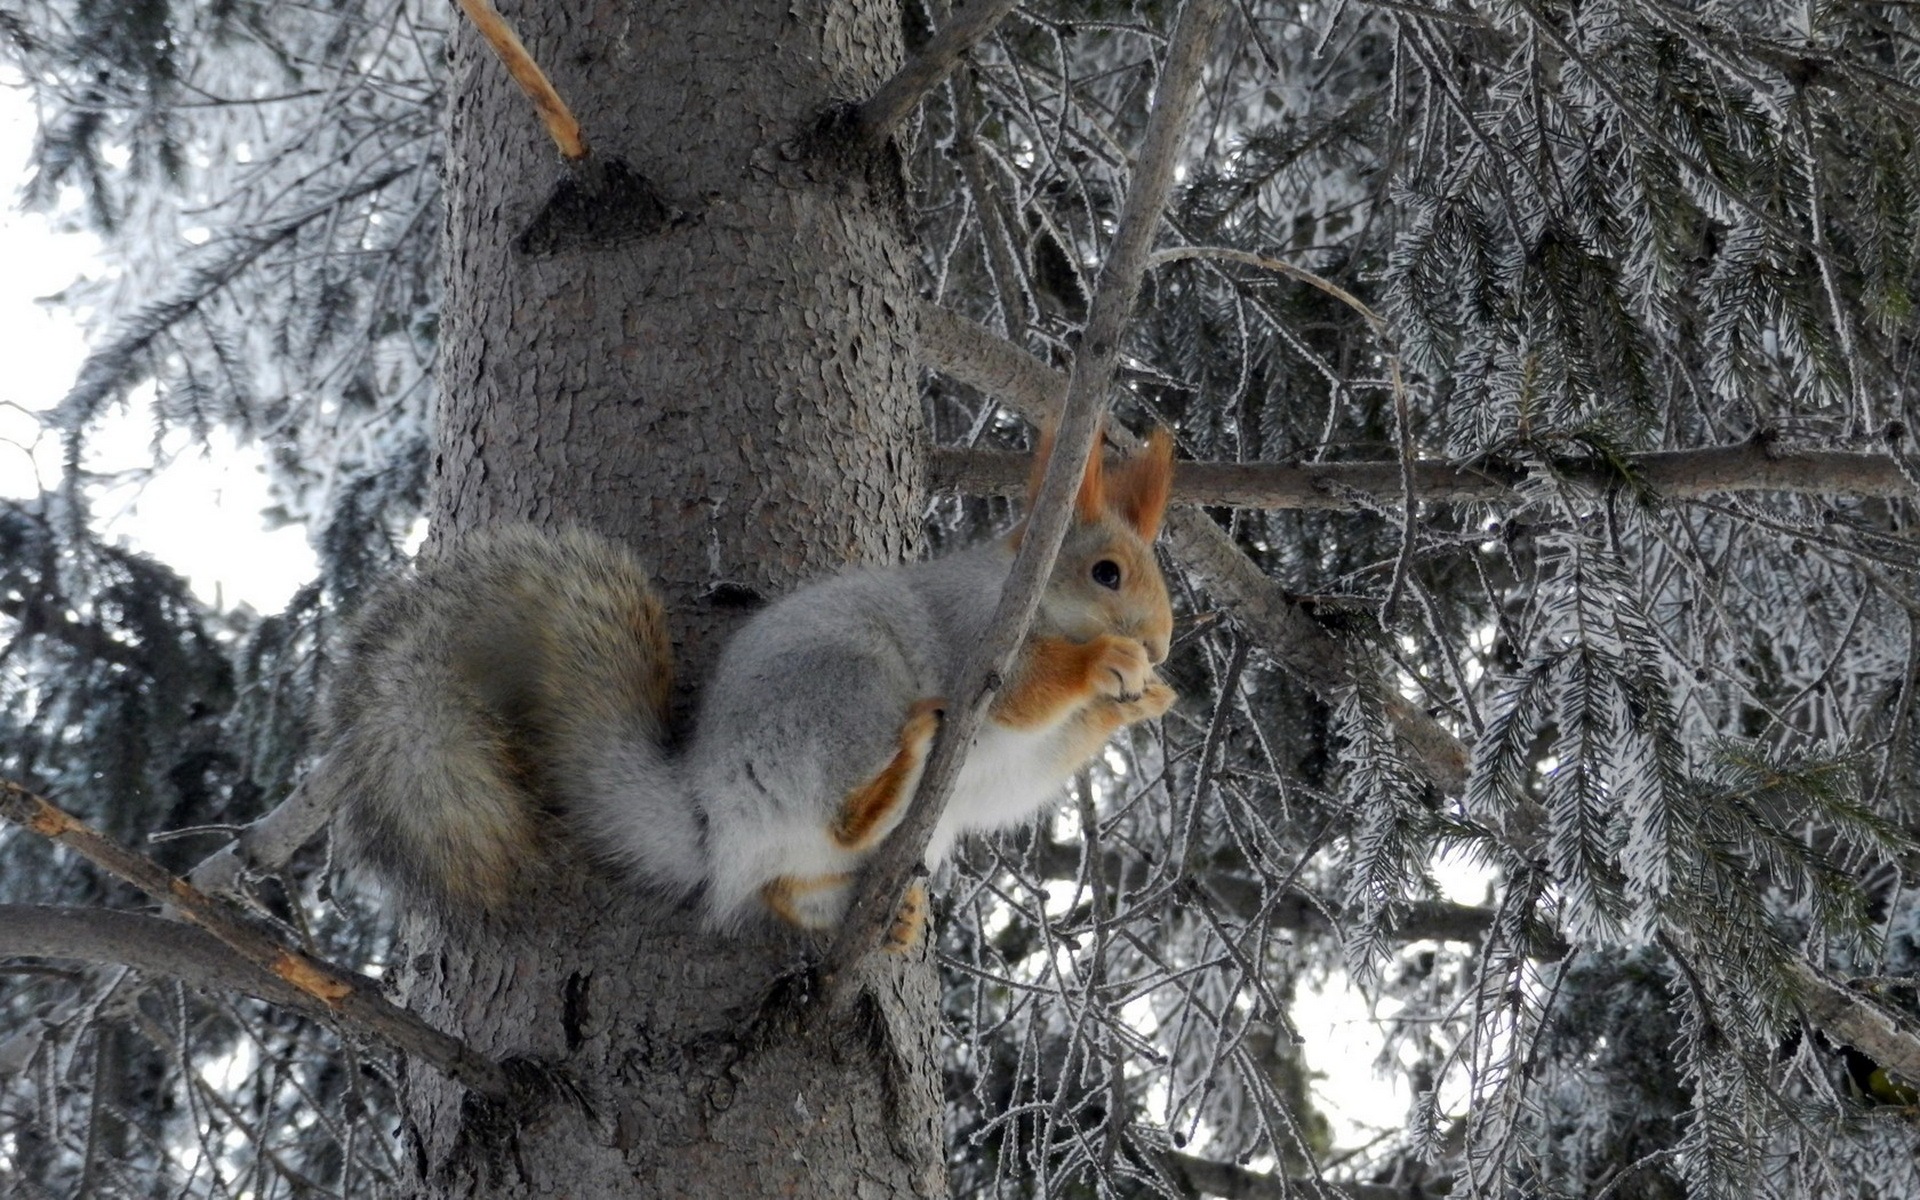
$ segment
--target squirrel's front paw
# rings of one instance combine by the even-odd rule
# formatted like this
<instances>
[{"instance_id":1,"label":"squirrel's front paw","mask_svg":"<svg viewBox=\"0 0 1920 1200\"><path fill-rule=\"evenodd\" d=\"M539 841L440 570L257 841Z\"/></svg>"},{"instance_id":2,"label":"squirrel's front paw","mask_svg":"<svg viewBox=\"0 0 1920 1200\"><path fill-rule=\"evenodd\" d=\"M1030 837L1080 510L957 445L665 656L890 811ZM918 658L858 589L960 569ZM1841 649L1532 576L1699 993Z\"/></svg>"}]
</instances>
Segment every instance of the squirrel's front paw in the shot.
<instances>
[{"instance_id":1,"label":"squirrel's front paw","mask_svg":"<svg viewBox=\"0 0 1920 1200\"><path fill-rule=\"evenodd\" d=\"M1095 689L1103 696L1124 703L1139 701L1150 680L1156 679L1146 647L1139 640L1113 635L1104 635L1094 643L1097 652L1093 664Z\"/></svg>"},{"instance_id":2,"label":"squirrel's front paw","mask_svg":"<svg viewBox=\"0 0 1920 1200\"><path fill-rule=\"evenodd\" d=\"M1138 698L1121 704L1126 725L1155 719L1163 715L1178 700L1178 694L1156 674L1144 687Z\"/></svg>"}]
</instances>

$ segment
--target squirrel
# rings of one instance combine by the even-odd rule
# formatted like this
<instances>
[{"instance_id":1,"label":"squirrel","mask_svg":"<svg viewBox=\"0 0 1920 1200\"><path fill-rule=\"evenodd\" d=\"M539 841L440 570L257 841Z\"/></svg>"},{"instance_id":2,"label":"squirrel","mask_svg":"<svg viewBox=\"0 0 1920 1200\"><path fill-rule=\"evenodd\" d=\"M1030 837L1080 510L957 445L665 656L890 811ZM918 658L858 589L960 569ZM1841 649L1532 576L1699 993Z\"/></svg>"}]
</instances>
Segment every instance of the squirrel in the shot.
<instances>
[{"instance_id":1,"label":"squirrel","mask_svg":"<svg viewBox=\"0 0 1920 1200\"><path fill-rule=\"evenodd\" d=\"M955 667L984 634L1026 525L1003 537L926 562L843 572L797 590L757 613L728 642L698 699L696 724L682 749L668 751L666 725L673 670L664 607L641 564L621 545L578 528L551 535L518 525L486 531L381 587L358 615L322 714L326 753L315 783L342 811L350 842L405 903L431 906L448 918L506 913L528 874L550 869L560 838L571 838L645 890L673 903L699 898L709 927L732 932L762 913L810 931L836 926L862 859L896 826L916 790ZM1107 468L1097 447L1082 472L1072 522L1030 631L969 753L924 858L936 868L962 835L1022 824L1120 728L1163 715L1177 695L1153 669L1167 658L1172 627L1169 595L1151 549L1171 490L1171 439L1160 430L1134 458ZM915 884L892 930L893 949L917 945L927 901ZM1051 438L1042 439L1028 492L1037 490Z\"/></svg>"}]
</instances>

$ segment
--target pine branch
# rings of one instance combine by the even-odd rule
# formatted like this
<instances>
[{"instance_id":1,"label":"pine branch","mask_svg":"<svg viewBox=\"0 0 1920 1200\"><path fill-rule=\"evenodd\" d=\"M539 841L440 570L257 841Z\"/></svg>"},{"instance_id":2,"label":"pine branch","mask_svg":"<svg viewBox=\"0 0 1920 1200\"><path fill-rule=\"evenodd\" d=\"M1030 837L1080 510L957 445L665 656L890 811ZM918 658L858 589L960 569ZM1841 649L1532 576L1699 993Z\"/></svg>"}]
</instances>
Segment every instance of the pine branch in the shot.
<instances>
[{"instance_id":1,"label":"pine branch","mask_svg":"<svg viewBox=\"0 0 1920 1200\"><path fill-rule=\"evenodd\" d=\"M944 81L970 49L991 32L1015 6L1018 0L977 0L951 16L918 53L855 111L850 122L855 136L866 144L878 144L921 103L925 96Z\"/></svg>"},{"instance_id":2,"label":"pine branch","mask_svg":"<svg viewBox=\"0 0 1920 1200\"><path fill-rule=\"evenodd\" d=\"M1626 456L1623 464L1633 483L1664 499L1682 500L1713 494L1744 492L1892 498L1913 495L1913 486L1893 459L1886 455L1814 450L1778 450L1751 440L1736 444ZM1403 470L1398 462L1285 464L1180 462L1175 466L1174 503L1273 510L1371 511L1400 501ZM1418 500L1440 503L1516 501L1532 474L1524 464L1498 463L1464 466L1440 462L1418 462L1412 471ZM1024 490L1027 459L1007 452L936 447L929 458L929 486L933 491L978 496L1019 496ZM1584 458L1554 462L1554 474L1602 487L1621 482L1619 469Z\"/></svg>"},{"instance_id":3,"label":"pine branch","mask_svg":"<svg viewBox=\"0 0 1920 1200\"><path fill-rule=\"evenodd\" d=\"M298 214L254 234L235 235L231 240L209 249L210 261L189 271L186 281L173 295L141 310L108 344L88 355L71 390L52 411L50 422L66 431L77 431L90 421L99 407L127 377L136 359L158 338L193 313L261 257L297 234L309 224L336 213L340 206L381 189L418 167L412 164L391 167L311 205Z\"/></svg>"},{"instance_id":4,"label":"pine branch","mask_svg":"<svg viewBox=\"0 0 1920 1200\"><path fill-rule=\"evenodd\" d=\"M386 1041L411 1056L430 1063L471 1090L490 1097L509 1096L512 1084L505 1069L387 1000L380 992L380 983L289 948L237 910L174 876L154 861L112 841L44 799L12 781L0 780L0 815L76 852L103 870L147 893L208 933L266 978L260 987L285 986L303 994L302 1008L317 1010Z\"/></svg>"},{"instance_id":5,"label":"pine branch","mask_svg":"<svg viewBox=\"0 0 1920 1200\"><path fill-rule=\"evenodd\" d=\"M15 621L21 637L42 636L52 638L89 660L113 663L120 666L150 674L151 665L136 647L118 639L97 623L73 620L62 607L52 604L42 595L20 600L0 599L0 615Z\"/></svg>"},{"instance_id":6,"label":"pine branch","mask_svg":"<svg viewBox=\"0 0 1920 1200\"><path fill-rule=\"evenodd\" d=\"M1070 521L1073 500L1089 454L1093 453L1107 405L1122 333L1132 310L1171 187L1180 145L1197 102L1203 67L1226 7L1226 0L1189 0L1177 19L1114 239L1102 268L1045 473L1017 555L987 633L949 687L950 708L935 739L920 786L904 819L864 867L852 902L820 972L821 984L831 1003L852 965L879 941L892 922L911 875L921 867L925 849L989 703L1028 630Z\"/></svg>"}]
</instances>

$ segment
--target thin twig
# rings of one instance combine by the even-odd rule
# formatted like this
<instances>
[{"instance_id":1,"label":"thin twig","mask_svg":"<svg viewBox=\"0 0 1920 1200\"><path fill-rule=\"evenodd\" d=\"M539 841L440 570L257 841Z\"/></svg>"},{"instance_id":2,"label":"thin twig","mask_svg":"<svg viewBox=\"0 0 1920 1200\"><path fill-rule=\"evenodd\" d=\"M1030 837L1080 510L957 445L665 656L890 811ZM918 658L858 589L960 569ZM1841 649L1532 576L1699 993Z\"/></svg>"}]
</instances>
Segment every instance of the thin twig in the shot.
<instances>
[{"instance_id":1,"label":"thin twig","mask_svg":"<svg viewBox=\"0 0 1920 1200\"><path fill-rule=\"evenodd\" d=\"M1164 249L1153 255L1149 265L1156 267L1191 259L1223 260L1251 266L1283 275L1316 288L1344 304L1363 317L1377 334L1384 335L1388 325L1378 313L1346 289L1315 273L1282 260L1228 247L1198 246L1189 245Z\"/></svg>"},{"instance_id":2,"label":"thin twig","mask_svg":"<svg viewBox=\"0 0 1920 1200\"><path fill-rule=\"evenodd\" d=\"M106 837L38 795L12 781L0 780L0 815L75 851L98 867L147 893L218 939L258 971L304 995L311 1011L322 1011L433 1065L471 1090L496 1098L509 1095L510 1078L500 1066L392 1003L380 994L380 983L287 947L233 907L204 893L150 859Z\"/></svg>"},{"instance_id":3,"label":"thin twig","mask_svg":"<svg viewBox=\"0 0 1920 1200\"><path fill-rule=\"evenodd\" d=\"M572 163L587 158L589 149L578 121L519 37L489 0L454 0L503 63L511 76L528 96L563 157Z\"/></svg>"},{"instance_id":4,"label":"thin twig","mask_svg":"<svg viewBox=\"0 0 1920 1200\"><path fill-rule=\"evenodd\" d=\"M989 631L949 688L951 707L936 738L923 778L907 816L867 864L839 933L822 966L819 979L830 1010L850 967L876 945L890 924L911 875L920 867L927 843L994 692L1028 630L1070 520L1073 499L1088 455L1093 453L1111 387L1119 345L1171 187L1178 152L1197 98L1202 70L1227 0L1189 0L1178 18L1119 223L1098 282L1045 475Z\"/></svg>"}]
</instances>

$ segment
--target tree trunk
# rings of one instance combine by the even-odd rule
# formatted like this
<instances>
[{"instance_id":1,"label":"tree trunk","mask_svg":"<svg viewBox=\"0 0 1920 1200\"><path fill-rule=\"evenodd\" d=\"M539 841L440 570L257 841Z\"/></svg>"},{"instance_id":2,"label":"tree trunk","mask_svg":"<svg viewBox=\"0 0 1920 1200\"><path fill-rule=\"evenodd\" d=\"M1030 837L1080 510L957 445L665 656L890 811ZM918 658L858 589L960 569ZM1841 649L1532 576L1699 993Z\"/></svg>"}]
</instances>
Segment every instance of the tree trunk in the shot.
<instances>
[{"instance_id":1,"label":"tree trunk","mask_svg":"<svg viewBox=\"0 0 1920 1200\"><path fill-rule=\"evenodd\" d=\"M701 679L751 593L773 596L853 562L897 562L917 543L922 467L911 331L913 260L905 245L897 162L826 152L808 135L820 113L869 93L901 60L897 7L882 0L684 0L650 5L515 4L504 11L580 118L597 162L629 169L613 190L658 200L613 211L614 233L547 220L566 172L507 73L469 29L456 37L449 86L447 293L443 322L434 536L454 538L497 520L582 524L633 543L651 566L673 610L683 683ZM791 938L723 940L701 932L688 912L657 913L577 853L533 899L520 929L408 927L403 989L412 1008L492 1056L561 1066L578 1099L562 1088L528 1120L495 1120L426 1068L411 1072L407 1118L422 1189L430 1195L895 1196L945 1192L934 1034L937 987L928 955L871 963L864 1000L820 1033L752 1036L767 988L807 948Z\"/></svg>"}]
</instances>

